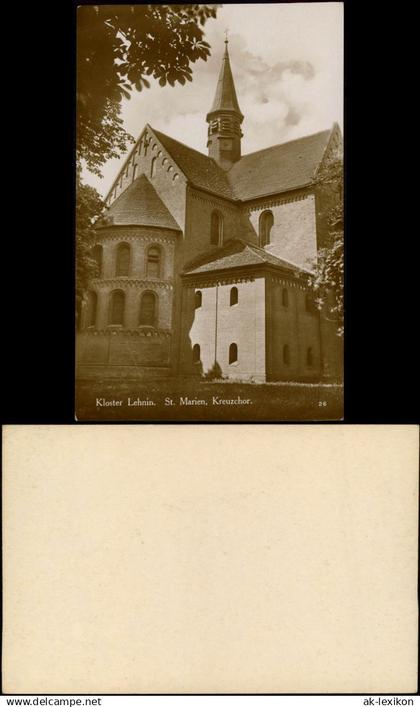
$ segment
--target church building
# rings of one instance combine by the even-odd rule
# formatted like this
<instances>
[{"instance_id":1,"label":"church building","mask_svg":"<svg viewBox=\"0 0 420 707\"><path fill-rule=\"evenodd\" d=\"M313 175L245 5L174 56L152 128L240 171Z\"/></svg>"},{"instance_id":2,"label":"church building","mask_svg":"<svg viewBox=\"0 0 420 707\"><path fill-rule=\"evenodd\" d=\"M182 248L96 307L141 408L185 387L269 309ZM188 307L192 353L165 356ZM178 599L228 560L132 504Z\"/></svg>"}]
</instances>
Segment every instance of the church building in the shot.
<instances>
[{"instance_id":1,"label":"church building","mask_svg":"<svg viewBox=\"0 0 420 707\"><path fill-rule=\"evenodd\" d=\"M244 118L239 106L226 45L213 103L206 117L208 127L207 156L146 125L116 178L106 198L107 213L96 225L92 252L97 264L96 276L91 280L83 305L80 331L77 338L77 373L79 378L150 378L212 375L246 381L317 381L341 377L341 345L333 324L314 305L308 281L319 248L325 245L325 229L319 216L320 208L316 184L318 172L334 151L341 148L341 133L336 123L330 129L245 155L241 154L242 125Z\"/></svg>"}]
</instances>

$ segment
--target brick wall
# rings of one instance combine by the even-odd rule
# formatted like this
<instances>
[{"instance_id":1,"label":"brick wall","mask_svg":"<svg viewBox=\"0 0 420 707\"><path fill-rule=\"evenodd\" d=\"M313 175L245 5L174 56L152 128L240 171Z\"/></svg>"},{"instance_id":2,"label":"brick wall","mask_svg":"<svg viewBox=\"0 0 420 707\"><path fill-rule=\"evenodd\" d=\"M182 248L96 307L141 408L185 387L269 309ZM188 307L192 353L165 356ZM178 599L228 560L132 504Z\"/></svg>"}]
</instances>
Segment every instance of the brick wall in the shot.
<instances>
[{"instance_id":1,"label":"brick wall","mask_svg":"<svg viewBox=\"0 0 420 707\"><path fill-rule=\"evenodd\" d=\"M259 219L262 212L269 209L273 214L274 222L270 236L270 245L266 247L267 251L278 257L302 267L308 267L308 262L316 258L317 249L316 234L316 222L315 199L312 194L296 200L284 203L262 205L250 212L249 220L256 235L259 231Z\"/></svg>"},{"instance_id":2,"label":"brick wall","mask_svg":"<svg viewBox=\"0 0 420 707\"><path fill-rule=\"evenodd\" d=\"M111 294L114 290L122 290L125 295L124 324L120 327L131 330L138 328L139 324L140 303L143 292L152 291L157 295L156 328L160 330L170 330L172 326L172 287L164 284L151 282L141 283L134 281L126 281L122 279L94 284L91 289L97 293L97 306L96 329L101 330L110 326L109 317Z\"/></svg>"},{"instance_id":3,"label":"brick wall","mask_svg":"<svg viewBox=\"0 0 420 707\"><path fill-rule=\"evenodd\" d=\"M206 194L190 187L187 193L187 209L183 263L187 262L202 254L218 248L210 242L211 224L211 216L213 211L219 211L223 218L223 226L224 242L232 238L239 237L240 215L239 208L221 199Z\"/></svg>"},{"instance_id":4,"label":"brick wall","mask_svg":"<svg viewBox=\"0 0 420 707\"><path fill-rule=\"evenodd\" d=\"M171 335L155 332L128 332L113 330L105 332L84 331L78 335L77 346L77 355L78 365L113 366L160 367L168 367L170 363Z\"/></svg>"},{"instance_id":5,"label":"brick wall","mask_svg":"<svg viewBox=\"0 0 420 707\"><path fill-rule=\"evenodd\" d=\"M96 325L91 327L87 299L84 304L82 314L82 332L78 334L77 350L78 366L106 366L107 376L113 366L173 367L175 358L172 335L174 323L174 274L177 242L180 236L171 230L143 227L114 228L98 229L96 243L103 245L103 260L101 276L90 281L90 290L97 294ZM152 291L157 296L155 327L139 327L139 319L141 299L145 291ZM123 290L125 297L123 325L109 325L111 294L114 290ZM119 243L129 243L131 250L128 276L116 276L116 254ZM161 267L159 277L153 277L147 273L147 251L152 246L158 246L161 254Z\"/></svg>"},{"instance_id":6,"label":"brick wall","mask_svg":"<svg viewBox=\"0 0 420 707\"><path fill-rule=\"evenodd\" d=\"M206 372L213 367L216 359L224 377L242 379L265 380L265 282L263 276L245 281L198 287L185 287L183 302L183 336L181 354L181 371L185 373ZM201 366L193 363L192 349L195 344L200 344ZM236 343L238 350L237 362L229 363L229 346ZM238 303L230 306L230 294L232 287L238 288ZM199 289L202 293L202 306L195 310L195 293Z\"/></svg>"},{"instance_id":7,"label":"brick wall","mask_svg":"<svg viewBox=\"0 0 420 707\"><path fill-rule=\"evenodd\" d=\"M186 193L187 204L186 211L186 220L184 237L179 242L175 257L175 272L180 273L184 268L185 264L201 254L216 250L218 246L212 246L210 242L211 216L213 210L219 211L223 217L224 240L238 236L238 230L240 219L240 213L239 208L222 199L205 193L189 186ZM186 296L180 276L175 276L174 306L174 349L177 353L173 373L185 372L188 368L189 373L198 373L198 366L191 367L192 352L190 346L185 350L186 342L190 341L188 335L191 313L194 313L194 303L184 301ZM214 354L212 354L212 366L214 361Z\"/></svg>"},{"instance_id":8,"label":"brick wall","mask_svg":"<svg viewBox=\"0 0 420 707\"><path fill-rule=\"evenodd\" d=\"M306 308L306 291L304 287L296 282L271 276L267 283L267 305L266 309L267 323L267 378L274 380L319 380L321 373L321 358L319 316L316 310L308 312ZM289 347L289 363L284 356L284 346ZM287 291L287 305L283 304L283 290ZM308 349L311 349L312 363L308 364Z\"/></svg>"},{"instance_id":9,"label":"brick wall","mask_svg":"<svg viewBox=\"0 0 420 707\"><path fill-rule=\"evenodd\" d=\"M174 268L175 250L178 238L170 229L163 229L138 226L134 227L109 227L97 230L97 238L94 244L100 244L103 249L103 257L101 279L116 278L116 267L117 249L120 244L125 243L130 246L130 261L128 277L140 279L144 279L147 274L147 252L150 247L157 246L161 254L161 270L160 279L167 280L172 280L174 275Z\"/></svg>"},{"instance_id":10,"label":"brick wall","mask_svg":"<svg viewBox=\"0 0 420 707\"><path fill-rule=\"evenodd\" d=\"M131 152L127 161L123 167L111 191L111 195L107 202L109 206L133 181L133 176L137 177L141 174L145 174L168 209L174 217L181 229L184 230L186 198L186 181L173 160L160 144L151 131L144 130L140 139ZM151 177L151 168L154 157L154 175ZM145 143L149 141L145 155Z\"/></svg>"}]
</instances>

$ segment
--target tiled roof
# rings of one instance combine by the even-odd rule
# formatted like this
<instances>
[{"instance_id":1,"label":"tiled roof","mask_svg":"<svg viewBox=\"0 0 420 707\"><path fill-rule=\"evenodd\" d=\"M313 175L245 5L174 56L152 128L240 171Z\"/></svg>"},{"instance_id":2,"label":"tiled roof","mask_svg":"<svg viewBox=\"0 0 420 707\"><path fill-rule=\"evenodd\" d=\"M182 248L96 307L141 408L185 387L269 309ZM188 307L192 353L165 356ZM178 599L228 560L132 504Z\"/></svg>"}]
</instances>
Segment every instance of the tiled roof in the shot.
<instances>
[{"instance_id":1,"label":"tiled roof","mask_svg":"<svg viewBox=\"0 0 420 707\"><path fill-rule=\"evenodd\" d=\"M158 195L156 191L145 175L142 174L112 203L106 215L107 220L109 219L108 225L132 225L155 226L172 229L180 230L179 226Z\"/></svg>"},{"instance_id":2,"label":"tiled roof","mask_svg":"<svg viewBox=\"0 0 420 707\"><path fill-rule=\"evenodd\" d=\"M267 264L288 270L292 273L298 273L302 270L294 265L277 257L258 247L239 239L232 239L224 246L194 261L185 267L184 274L198 274L230 269Z\"/></svg>"},{"instance_id":3,"label":"tiled roof","mask_svg":"<svg viewBox=\"0 0 420 707\"><path fill-rule=\"evenodd\" d=\"M228 172L229 181L236 198L243 200L253 199L257 197L286 191L304 186L311 182L321 161L332 130L327 130L268 148L243 156Z\"/></svg>"},{"instance_id":4,"label":"tiled roof","mask_svg":"<svg viewBox=\"0 0 420 707\"><path fill-rule=\"evenodd\" d=\"M173 139L157 130L153 129L153 131L163 146L168 152L188 179L196 186L214 193L218 195L232 199L234 198L233 192L229 183L227 175L217 164L213 159Z\"/></svg>"},{"instance_id":5,"label":"tiled roof","mask_svg":"<svg viewBox=\"0 0 420 707\"><path fill-rule=\"evenodd\" d=\"M302 187L311 182L322 159L331 134L331 129L245 155L226 172L211 158L153 129L154 133L188 179L196 186L226 198L238 200L247 200Z\"/></svg>"}]
</instances>

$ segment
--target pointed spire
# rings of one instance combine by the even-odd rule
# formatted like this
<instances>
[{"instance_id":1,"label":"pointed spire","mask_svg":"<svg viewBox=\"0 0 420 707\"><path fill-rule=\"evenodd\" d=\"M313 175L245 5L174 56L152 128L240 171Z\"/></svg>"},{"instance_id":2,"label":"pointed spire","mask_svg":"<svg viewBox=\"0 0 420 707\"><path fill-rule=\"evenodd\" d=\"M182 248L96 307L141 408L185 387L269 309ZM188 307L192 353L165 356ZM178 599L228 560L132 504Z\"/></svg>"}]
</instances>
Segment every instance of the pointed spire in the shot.
<instances>
[{"instance_id":1,"label":"pointed spire","mask_svg":"<svg viewBox=\"0 0 420 707\"><path fill-rule=\"evenodd\" d=\"M228 48L228 40L226 37L225 42L225 49L215 95L210 114L216 111L233 111L239 113L241 117L243 117L239 107L238 101L231 69Z\"/></svg>"},{"instance_id":2,"label":"pointed spire","mask_svg":"<svg viewBox=\"0 0 420 707\"><path fill-rule=\"evenodd\" d=\"M241 125L244 117L240 110L231 69L228 48L228 40L226 36L225 43L225 48L214 100L210 111L206 117L208 125L208 139L207 144L209 156L217 162L223 169L227 170L241 158L241 140L242 136Z\"/></svg>"}]
</instances>

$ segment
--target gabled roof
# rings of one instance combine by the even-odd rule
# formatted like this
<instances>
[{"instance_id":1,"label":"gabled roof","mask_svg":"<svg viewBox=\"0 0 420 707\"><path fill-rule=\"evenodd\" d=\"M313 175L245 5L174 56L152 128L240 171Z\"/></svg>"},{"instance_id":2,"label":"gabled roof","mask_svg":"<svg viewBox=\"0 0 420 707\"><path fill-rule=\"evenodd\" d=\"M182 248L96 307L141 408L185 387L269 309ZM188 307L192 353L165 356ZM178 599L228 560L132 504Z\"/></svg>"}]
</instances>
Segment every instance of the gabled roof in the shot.
<instances>
[{"instance_id":1,"label":"gabled roof","mask_svg":"<svg viewBox=\"0 0 420 707\"><path fill-rule=\"evenodd\" d=\"M226 172L211 158L153 129L157 137L170 154L189 181L196 186L226 198L244 201L272 194L280 193L309 185L313 180L322 160L334 128L267 148L244 156Z\"/></svg>"},{"instance_id":2,"label":"gabled roof","mask_svg":"<svg viewBox=\"0 0 420 707\"><path fill-rule=\"evenodd\" d=\"M179 226L158 195L156 191L146 176L142 174L126 189L113 202L107 212L106 217L107 225L131 225L154 226L165 228L180 230Z\"/></svg>"},{"instance_id":3,"label":"gabled roof","mask_svg":"<svg viewBox=\"0 0 420 707\"><path fill-rule=\"evenodd\" d=\"M255 152L244 156L234 164L227 174L232 189L237 199L247 200L271 194L292 190L310 184L322 159L332 131L327 130Z\"/></svg>"},{"instance_id":4,"label":"gabled roof","mask_svg":"<svg viewBox=\"0 0 420 707\"><path fill-rule=\"evenodd\" d=\"M190 183L199 188L232 201L244 201L301 188L308 185L312 182L321 163L330 140L339 130L338 125L333 128L245 155L226 172L211 158L151 127L147 126L155 135L163 147L169 154ZM112 203L111 208L129 191L130 186Z\"/></svg>"},{"instance_id":5,"label":"gabled roof","mask_svg":"<svg viewBox=\"0 0 420 707\"><path fill-rule=\"evenodd\" d=\"M208 116L217 111L231 111L239 113L242 118L244 118L240 110L237 97L230 65L228 50L228 43L225 39L225 49L213 103Z\"/></svg>"},{"instance_id":6,"label":"gabled roof","mask_svg":"<svg viewBox=\"0 0 420 707\"><path fill-rule=\"evenodd\" d=\"M198 187L230 199L234 198L233 192L229 183L227 175L225 171L221 169L213 159L196 150L195 150L152 128L153 132L184 174L188 180Z\"/></svg>"},{"instance_id":7,"label":"gabled roof","mask_svg":"<svg viewBox=\"0 0 420 707\"><path fill-rule=\"evenodd\" d=\"M186 265L183 275L195 275L236 268L240 268L254 266L260 266L265 264L275 266L294 274L302 273L302 269L293 264L281 259L254 245L246 242L240 239L231 239L226 245Z\"/></svg>"}]
</instances>

